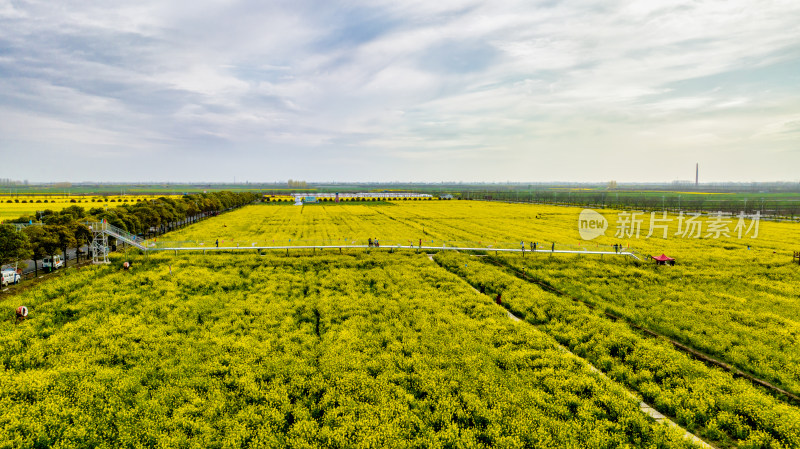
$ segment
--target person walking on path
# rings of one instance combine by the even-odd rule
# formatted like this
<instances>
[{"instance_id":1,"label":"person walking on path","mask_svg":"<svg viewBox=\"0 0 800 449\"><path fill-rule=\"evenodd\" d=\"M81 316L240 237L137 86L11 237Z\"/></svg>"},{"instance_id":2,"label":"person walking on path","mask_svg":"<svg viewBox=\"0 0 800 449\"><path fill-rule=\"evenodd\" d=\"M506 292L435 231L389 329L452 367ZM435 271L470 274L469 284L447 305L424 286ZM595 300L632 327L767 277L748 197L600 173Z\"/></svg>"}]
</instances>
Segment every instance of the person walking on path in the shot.
<instances>
[{"instance_id":1,"label":"person walking on path","mask_svg":"<svg viewBox=\"0 0 800 449\"><path fill-rule=\"evenodd\" d=\"M373 245L373 243L372 238L369 238L368 241L368 247L372 247Z\"/></svg>"},{"instance_id":2,"label":"person walking on path","mask_svg":"<svg viewBox=\"0 0 800 449\"><path fill-rule=\"evenodd\" d=\"M218 249L219 245L219 241L218 238L215 242L215 245Z\"/></svg>"},{"instance_id":3,"label":"person walking on path","mask_svg":"<svg viewBox=\"0 0 800 449\"><path fill-rule=\"evenodd\" d=\"M553 241L551 251L554 252L555 247L555 243Z\"/></svg>"}]
</instances>

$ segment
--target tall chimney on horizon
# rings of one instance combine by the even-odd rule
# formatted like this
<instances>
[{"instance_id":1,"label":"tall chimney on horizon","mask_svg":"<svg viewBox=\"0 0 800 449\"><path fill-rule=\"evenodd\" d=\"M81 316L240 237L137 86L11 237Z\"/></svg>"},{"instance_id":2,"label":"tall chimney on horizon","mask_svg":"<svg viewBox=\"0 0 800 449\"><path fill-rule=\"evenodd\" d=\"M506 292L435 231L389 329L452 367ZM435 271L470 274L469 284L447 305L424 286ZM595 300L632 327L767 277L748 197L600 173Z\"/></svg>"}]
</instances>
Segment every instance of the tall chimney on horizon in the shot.
<instances>
[{"instance_id":1,"label":"tall chimney on horizon","mask_svg":"<svg viewBox=\"0 0 800 449\"><path fill-rule=\"evenodd\" d=\"M699 185L699 163L696 163L696 171L695 186L698 187Z\"/></svg>"}]
</instances>

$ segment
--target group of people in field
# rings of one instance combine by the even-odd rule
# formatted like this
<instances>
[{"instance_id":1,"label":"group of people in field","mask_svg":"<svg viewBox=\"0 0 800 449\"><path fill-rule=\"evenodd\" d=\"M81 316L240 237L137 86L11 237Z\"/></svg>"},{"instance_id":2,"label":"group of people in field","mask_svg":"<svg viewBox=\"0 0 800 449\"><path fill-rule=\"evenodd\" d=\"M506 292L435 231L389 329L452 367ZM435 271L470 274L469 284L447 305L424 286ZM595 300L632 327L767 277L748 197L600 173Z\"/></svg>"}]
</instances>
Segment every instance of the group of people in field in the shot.
<instances>
[{"instance_id":1,"label":"group of people in field","mask_svg":"<svg viewBox=\"0 0 800 449\"><path fill-rule=\"evenodd\" d=\"M530 242L529 247L530 247L530 251L536 251L539 247L538 242ZM614 244L613 247L615 252L618 253L622 251L624 247L620 244ZM553 242L551 246L551 251L555 251L555 243ZM522 251L525 251L525 243L523 242L521 243Z\"/></svg>"},{"instance_id":2,"label":"group of people in field","mask_svg":"<svg viewBox=\"0 0 800 449\"><path fill-rule=\"evenodd\" d=\"M530 242L529 247L530 247L530 251L537 251L538 248L539 250L539 246L538 242ZM555 243L553 242L551 246L551 251L555 251ZM524 253L525 249L525 244L523 241L521 245L522 246L522 250Z\"/></svg>"},{"instance_id":3,"label":"group of people in field","mask_svg":"<svg viewBox=\"0 0 800 449\"><path fill-rule=\"evenodd\" d=\"M380 247L379 242L377 238L375 239L369 238L368 241L368 246L371 247Z\"/></svg>"}]
</instances>

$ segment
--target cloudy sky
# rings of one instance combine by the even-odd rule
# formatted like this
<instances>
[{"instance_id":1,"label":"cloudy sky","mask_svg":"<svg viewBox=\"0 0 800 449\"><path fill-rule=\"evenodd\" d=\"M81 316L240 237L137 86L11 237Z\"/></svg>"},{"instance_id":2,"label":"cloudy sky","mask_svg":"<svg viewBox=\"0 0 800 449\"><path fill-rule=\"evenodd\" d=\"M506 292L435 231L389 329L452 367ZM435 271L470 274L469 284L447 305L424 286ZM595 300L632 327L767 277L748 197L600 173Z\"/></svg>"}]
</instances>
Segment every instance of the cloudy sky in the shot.
<instances>
[{"instance_id":1,"label":"cloudy sky","mask_svg":"<svg viewBox=\"0 0 800 449\"><path fill-rule=\"evenodd\" d=\"M800 3L796 0L543 1L399 0L302 1L141 0L122 2L0 0L0 177L36 181L272 181L289 179L349 181L632 181L693 179L695 162L701 163L701 181L800 181Z\"/></svg>"}]
</instances>

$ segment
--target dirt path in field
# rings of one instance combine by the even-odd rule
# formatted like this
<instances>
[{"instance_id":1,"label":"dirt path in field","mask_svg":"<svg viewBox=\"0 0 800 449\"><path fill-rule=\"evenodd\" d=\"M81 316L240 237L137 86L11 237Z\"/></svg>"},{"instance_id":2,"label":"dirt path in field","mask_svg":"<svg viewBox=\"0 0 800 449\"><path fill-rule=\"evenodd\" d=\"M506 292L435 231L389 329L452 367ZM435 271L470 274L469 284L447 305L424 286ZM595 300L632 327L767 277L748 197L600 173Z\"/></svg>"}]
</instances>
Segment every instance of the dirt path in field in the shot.
<instances>
[{"instance_id":1,"label":"dirt path in field","mask_svg":"<svg viewBox=\"0 0 800 449\"><path fill-rule=\"evenodd\" d=\"M629 397L639 402L639 407L641 411L659 423L668 425L680 430L683 434L684 438L704 448L717 449L694 434L690 432L659 412L654 408L640 399L636 394L625 386L611 379L587 360L576 355L566 347L557 342L555 343L560 350L580 360L588 366L590 370L611 382L621 386ZM505 310L509 318L517 322L524 323L521 319L513 314L503 306L499 305ZM475 293L481 293L460 276L459 276ZM433 254L427 254L428 258L434 263L436 262L433 258ZM486 296L491 300L491 296L483 294Z\"/></svg>"},{"instance_id":2,"label":"dirt path in field","mask_svg":"<svg viewBox=\"0 0 800 449\"><path fill-rule=\"evenodd\" d=\"M711 445L700 438L696 435L681 427L681 426L659 412L654 408L640 399L635 393L623 385L618 383L611 379L604 373L591 364L590 362L576 355L562 345L558 344L560 349L581 360L587 364L591 370L603 377L622 386L625 390L628 396L633 399L639 401L639 407L641 411L659 423L668 425L680 430L683 434L684 438L702 447L716 449L716 447Z\"/></svg>"},{"instance_id":3,"label":"dirt path in field","mask_svg":"<svg viewBox=\"0 0 800 449\"><path fill-rule=\"evenodd\" d=\"M800 405L800 397L769 382L713 357L706 353L679 342L667 336L636 324L624 317L601 309L605 315L615 321L623 322L632 328L641 332L648 336L666 340L677 349L688 354L692 357L710 365L713 365L731 373L737 377L742 377L761 387L768 389L775 394L777 398L794 405ZM509 272L518 278L537 285L544 290L559 296L562 296L583 304L591 309L597 309L595 305L565 293L548 284L542 282L525 272L521 272L515 268L491 257L485 257L486 261Z\"/></svg>"},{"instance_id":4,"label":"dirt path in field","mask_svg":"<svg viewBox=\"0 0 800 449\"><path fill-rule=\"evenodd\" d=\"M506 310L507 314L509 318L515 321L520 321L520 318L519 318L511 313L510 311ZM433 258L433 254L427 254L428 258L433 262L436 263ZM476 293L480 293L480 292L469 284L468 284L472 290L476 292Z\"/></svg>"}]
</instances>

